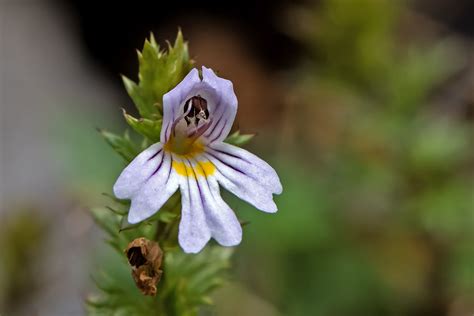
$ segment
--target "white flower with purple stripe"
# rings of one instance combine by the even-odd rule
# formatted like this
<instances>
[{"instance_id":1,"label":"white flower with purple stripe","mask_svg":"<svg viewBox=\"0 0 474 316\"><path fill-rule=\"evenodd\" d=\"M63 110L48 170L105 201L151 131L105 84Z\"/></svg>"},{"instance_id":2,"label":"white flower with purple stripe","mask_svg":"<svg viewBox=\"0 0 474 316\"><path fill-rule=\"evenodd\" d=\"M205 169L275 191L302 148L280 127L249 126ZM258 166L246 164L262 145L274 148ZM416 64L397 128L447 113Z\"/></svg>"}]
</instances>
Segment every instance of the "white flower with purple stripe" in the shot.
<instances>
[{"instance_id":1,"label":"white flower with purple stripe","mask_svg":"<svg viewBox=\"0 0 474 316\"><path fill-rule=\"evenodd\" d=\"M223 142L231 129L237 110L237 100L231 81L220 78L209 68L202 67L202 81L198 70L194 69L172 90L163 96L163 123L160 141L140 153L123 171L114 185L114 193L118 199L131 199L131 205L128 215L128 221L133 224L144 220L156 213L175 192L180 189L182 202L181 219L178 236L179 242L184 251L194 253L199 252L212 237L222 246L234 246L240 244L242 237L242 228L234 212L220 196L219 184L232 193L264 212L273 213L277 211L272 195L282 193L282 186L274 169L263 160L243 149Z\"/></svg>"}]
</instances>

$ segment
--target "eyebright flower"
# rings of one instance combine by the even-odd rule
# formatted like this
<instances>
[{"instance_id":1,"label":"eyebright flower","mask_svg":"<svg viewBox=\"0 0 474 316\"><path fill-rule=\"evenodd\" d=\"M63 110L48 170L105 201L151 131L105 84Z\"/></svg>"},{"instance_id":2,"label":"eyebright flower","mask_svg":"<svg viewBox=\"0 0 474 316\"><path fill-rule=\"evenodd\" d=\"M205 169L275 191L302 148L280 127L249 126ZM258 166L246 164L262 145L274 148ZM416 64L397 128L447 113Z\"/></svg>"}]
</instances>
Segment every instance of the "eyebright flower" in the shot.
<instances>
[{"instance_id":1,"label":"eyebright flower","mask_svg":"<svg viewBox=\"0 0 474 316\"><path fill-rule=\"evenodd\" d=\"M151 146L138 155L123 171L114 185L114 193L118 199L131 199L131 205L128 215L128 221L132 224L140 222L156 213L178 188L180 189L182 206L178 237L179 243L185 252L195 253L200 251L212 237L223 246L237 246L242 240L242 228L236 216L232 210L220 196L219 184L229 191L264 212L273 213L277 211L272 195L282 193L282 186L274 169L261 159L245 150L223 142L231 128L236 114L238 102L231 81L220 78L209 68L202 67L202 81L198 69L194 69L172 90L163 96L163 123L159 142Z\"/></svg>"}]
</instances>

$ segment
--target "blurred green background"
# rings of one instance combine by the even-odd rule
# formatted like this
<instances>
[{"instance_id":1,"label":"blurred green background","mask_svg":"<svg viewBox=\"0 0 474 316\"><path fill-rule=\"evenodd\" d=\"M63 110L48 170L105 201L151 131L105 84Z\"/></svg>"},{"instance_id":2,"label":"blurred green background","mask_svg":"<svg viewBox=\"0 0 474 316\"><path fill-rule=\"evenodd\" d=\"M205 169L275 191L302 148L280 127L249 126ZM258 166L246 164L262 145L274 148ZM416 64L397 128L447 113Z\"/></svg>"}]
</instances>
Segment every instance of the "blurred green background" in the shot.
<instances>
[{"instance_id":1,"label":"blurred green background","mask_svg":"<svg viewBox=\"0 0 474 316\"><path fill-rule=\"evenodd\" d=\"M276 198L279 211L275 216L261 213L227 193L226 199L246 224L242 246L237 247L230 281L215 293L216 306L204 310L202 315L446 315L461 316L474 314L474 153L472 149L474 90L473 33L462 13L468 10L470 2L363 0L324 0L313 2L263 2L254 8L247 2L245 18L264 21L252 39L246 37L248 30L235 29L236 20L226 20L213 3L198 9L186 6L176 14L169 10L162 25L142 23L140 28L154 31L158 40L172 39L177 26L181 25L197 64L204 64L218 70L222 76L234 81L240 108L236 125L244 133L258 133L248 148L275 166L281 178L285 192ZM85 5L73 3L65 8L55 2L43 1L43 6L52 10L59 21L77 21L76 31L57 35L60 44L82 38L94 53L80 53L63 72L80 75L52 78L43 73L36 77L25 70L16 82L10 75L18 72L13 47L5 52L4 87L24 85L26 90L39 82L52 82L40 100L19 107L14 94L5 88L2 112L1 198L0 246L0 315L82 315L82 299L94 288L88 278L105 248L101 234L89 218L87 208L105 202L100 192L108 192L124 164L93 130L99 126L119 131L124 128L119 107L131 108L117 73L136 74L132 49L115 51L96 48L120 46L120 39L139 48L147 33L117 31L111 35L115 45L103 37L103 47L86 36L92 27L83 25ZM15 150L23 157L23 146L44 142L39 151L26 152L33 169L49 166L29 188L29 170L13 164ZM13 26L15 22L6 13L21 13L24 8L2 3L2 17ZM10 117L29 117L43 134L36 137L27 120L20 124L10 123ZM15 40L16 31L2 30L7 37L2 44ZM268 31L274 37L257 45ZM28 173L26 180L17 182L21 173ZM46 58L49 49L40 50L40 55ZM203 19L188 20L195 13ZM125 63L116 71L118 59ZM59 66L52 63L51 73ZM269 11L271 17L259 15Z\"/></svg>"}]
</instances>

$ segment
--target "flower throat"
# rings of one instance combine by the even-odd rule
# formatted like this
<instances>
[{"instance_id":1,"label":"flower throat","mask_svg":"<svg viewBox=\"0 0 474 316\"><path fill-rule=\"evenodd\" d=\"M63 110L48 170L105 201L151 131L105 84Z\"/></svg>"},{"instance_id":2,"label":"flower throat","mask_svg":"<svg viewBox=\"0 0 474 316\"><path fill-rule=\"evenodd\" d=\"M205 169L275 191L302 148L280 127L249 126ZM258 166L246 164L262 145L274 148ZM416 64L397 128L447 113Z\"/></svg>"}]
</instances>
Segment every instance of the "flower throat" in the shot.
<instances>
[{"instance_id":1,"label":"flower throat","mask_svg":"<svg viewBox=\"0 0 474 316\"><path fill-rule=\"evenodd\" d=\"M207 100L203 98L199 94L190 98L184 103L183 112L173 123L171 136L169 140L165 145L165 149L171 152L181 155L188 155L193 156L201 152L203 147L201 143L198 140L201 135L210 127L212 121L209 117L209 111L207 105Z\"/></svg>"}]
</instances>

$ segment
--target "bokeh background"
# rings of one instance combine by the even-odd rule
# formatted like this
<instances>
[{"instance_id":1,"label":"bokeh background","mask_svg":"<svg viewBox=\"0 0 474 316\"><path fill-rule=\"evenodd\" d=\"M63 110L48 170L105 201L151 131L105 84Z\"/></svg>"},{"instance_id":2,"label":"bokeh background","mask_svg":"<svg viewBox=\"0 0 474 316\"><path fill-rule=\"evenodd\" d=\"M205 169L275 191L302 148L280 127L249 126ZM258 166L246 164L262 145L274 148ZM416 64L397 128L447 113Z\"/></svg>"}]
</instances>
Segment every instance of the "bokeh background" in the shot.
<instances>
[{"instance_id":1,"label":"bokeh background","mask_svg":"<svg viewBox=\"0 0 474 316\"><path fill-rule=\"evenodd\" d=\"M137 62L135 53L151 30L160 43L174 39L177 27L181 27L197 65L206 64L233 81L239 101L239 112L235 127L246 133L258 134L248 148L272 163L280 174L285 193L276 198L280 211L275 215L262 214L229 195L227 200L245 222L244 239L234 257L234 268L229 282L215 294L216 306L203 311L203 315L474 315L474 163L473 138L474 102L474 1L425 0L399 1L382 0L256 1L137 1L101 7L96 1L0 0L0 315L84 315L83 299L94 289L90 276L98 267L97 259L105 250L102 233L94 224L88 211L91 206L107 203L101 192L109 192L124 163L104 142L94 128L99 127L119 132L124 129L120 106L134 114L133 105L121 84L120 73L136 80Z\"/></svg>"}]
</instances>

